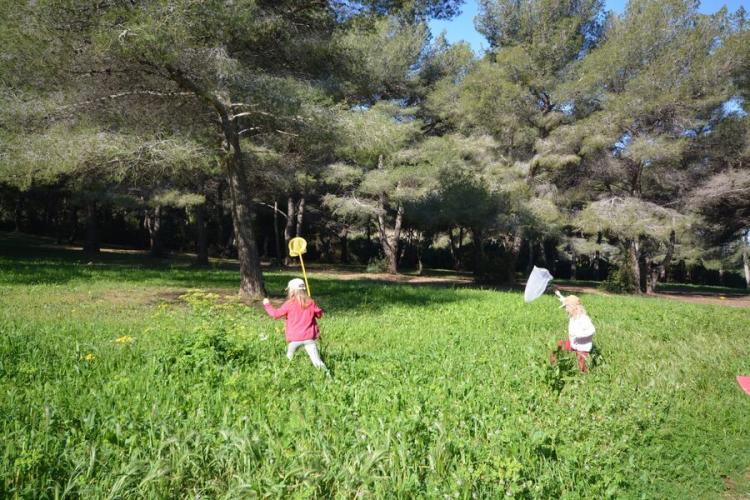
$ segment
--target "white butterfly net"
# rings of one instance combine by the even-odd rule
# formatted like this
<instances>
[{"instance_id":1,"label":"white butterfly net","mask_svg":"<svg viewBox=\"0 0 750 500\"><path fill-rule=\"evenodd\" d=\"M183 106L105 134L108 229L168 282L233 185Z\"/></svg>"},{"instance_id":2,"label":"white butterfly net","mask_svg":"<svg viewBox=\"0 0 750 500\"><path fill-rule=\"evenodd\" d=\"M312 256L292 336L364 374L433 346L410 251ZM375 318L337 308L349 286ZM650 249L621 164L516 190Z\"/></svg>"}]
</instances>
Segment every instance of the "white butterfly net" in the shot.
<instances>
[{"instance_id":1,"label":"white butterfly net","mask_svg":"<svg viewBox=\"0 0 750 500\"><path fill-rule=\"evenodd\" d=\"M524 299L526 303L532 302L544 293L548 284L553 278L553 277L547 269L534 266L534 267L527 281L524 295Z\"/></svg>"}]
</instances>

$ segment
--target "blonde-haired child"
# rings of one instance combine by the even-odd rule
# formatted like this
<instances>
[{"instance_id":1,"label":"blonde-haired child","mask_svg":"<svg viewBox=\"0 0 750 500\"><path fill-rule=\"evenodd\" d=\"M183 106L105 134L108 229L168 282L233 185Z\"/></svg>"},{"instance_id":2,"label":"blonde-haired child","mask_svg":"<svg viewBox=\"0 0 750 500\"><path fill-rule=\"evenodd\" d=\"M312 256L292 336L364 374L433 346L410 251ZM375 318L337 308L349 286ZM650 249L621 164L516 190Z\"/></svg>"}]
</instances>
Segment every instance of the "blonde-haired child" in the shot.
<instances>
[{"instance_id":1,"label":"blonde-haired child","mask_svg":"<svg viewBox=\"0 0 750 500\"><path fill-rule=\"evenodd\" d=\"M322 317L324 312L307 294L305 284L302 279L296 278L289 281L287 288L288 295L287 299L279 309L274 308L267 298L263 299L264 308L269 315L276 319L286 317L286 339L288 343L287 358L291 361L297 348L303 345L314 366L327 371L326 367L321 359L317 348L316 341L320 335L317 319Z\"/></svg>"},{"instance_id":2,"label":"blonde-haired child","mask_svg":"<svg viewBox=\"0 0 750 500\"><path fill-rule=\"evenodd\" d=\"M587 371L586 361L593 347L593 336L595 333L595 328L590 318L583 307L581 300L577 296L571 295L564 298L559 291L554 291L561 303L561 308L565 308L569 316L568 334L570 338L561 340L557 344L558 350L572 351L576 353L579 368L581 372L586 373ZM557 360L557 350L550 355L550 361L553 365Z\"/></svg>"}]
</instances>

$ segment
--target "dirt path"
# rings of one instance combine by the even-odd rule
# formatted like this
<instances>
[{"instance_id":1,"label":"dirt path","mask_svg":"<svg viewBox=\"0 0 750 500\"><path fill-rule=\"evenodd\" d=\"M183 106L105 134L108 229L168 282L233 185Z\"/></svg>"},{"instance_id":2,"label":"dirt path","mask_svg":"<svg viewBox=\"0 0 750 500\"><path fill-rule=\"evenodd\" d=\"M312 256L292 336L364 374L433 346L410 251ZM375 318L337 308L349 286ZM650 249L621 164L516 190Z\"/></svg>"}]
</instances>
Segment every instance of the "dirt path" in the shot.
<instances>
[{"instance_id":1,"label":"dirt path","mask_svg":"<svg viewBox=\"0 0 750 500\"><path fill-rule=\"evenodd\" d=\"M366 280L381 281L395 283L421 285L428 284L438 284L464 287L473 285L472 277L455 275L437 276L393 275L385 273L368 273L330 269L322 270L321 268L320 273L343 280ZM750 308L750 295L730 295L706 293L693 293L662 292L648 295L648 297L665 299L697 304L705 304L745 308ZM565 285L557 288L568 293L581 293L599 295L612 295L597 288L584 286L571 286Z\"/></svg>"},{"instance_id":2,"label":"dirt path","mask_svg":"<svg viewBox=\"0 0 750 500\"><path fill-rule=\"evenodd\" d=\"M329 269L320 271L321 274L328 275L341 280L367 280L406 284L440 284L460 286L468 286L473 284L473 279L468 276L449 275L445 276L399 274L395 275L386 273L368 273L352 271L336 270Z\"/></svg>"},{"instance_id":3,"label":"dirt path","mask_svg":"<svg viewBox=\"0 0 750 500\"><path fill-rule=\"evenodd\" d=\"M744 308L750 308L750 295L731 295L704 293L692 293L661 292L653 294L647 295L647 297L659 298L697 304L705 304ZM596 288L591 287L559 286L561 290L572 293L581 293L603 295L611 295Z\"/></svg>"},{"instance_id":4,"label":"dirt path","mask_svg":"<svg viewBox=\"0 0 750 500\"><path fill-rule=\"evenodd\" d=\"M716 305L745 308L750 308L750 296L711 295L709 294L692 294L688 295L684 294L668 293L659 293L654 295L659 298L663 298L691 303Z\"/></svg>"},{"instance_id":5,"label":"dirt path","mask_svg":"<svg viewBox=\"0 0 750 500\"><path fill-rule=\"evenodd\" d=\"M319 273L343 280L367 280L416 285L437 284L461 287L472 286L474 282L470 276L451 275L439 276L430 275L420 276L404 274L395 275L384 273L369 273L331 269L318 269ZM661 292L648 295L648 297L665 299L697 304L705 304L745 308L750 308L750 295L732 295L705 293L695 293ZM612 295L594 287L584 286L573 286L565 285L557 288L568 293L581 293L599 295Z\"/></svg>"},{"instance_id":6,"label":"dirt path","mask_svg":"<svg viewBox=\"0 0 750 500\"><path fill-rule=\"evenodd\" d=\"M461 287L470 287L475 284L470 274L452 274L446 271L444 275L429 271L424 275L402 274L394 275L386 273L367 273L360 270L349 270L327 265L313 264L310 270L316 274L342 280L366 280L415 285L439 285ZM648 296L651 297L697 304L705 304L744 308L750 308L750 295L738 295L704 292L661 292ZM588 286L560 285L558 288L569 293L580 293L600 295L611 295L596 288ZM59 250L72 250L79 251L80 247L65 245L57 245L52 238L35 238L37 247ZM102 254L139 255L147 256L147 251L107 247L102 249ZM211 259L215 262L228 265L236 265L237 261L230 259ZM166 294L174 301L179 292L170 289ZM507 290L512 288L521 290L521 286L497 288ZM180 258L192 258L191 254L180 254Z\"/></svg>"}]
</instances>

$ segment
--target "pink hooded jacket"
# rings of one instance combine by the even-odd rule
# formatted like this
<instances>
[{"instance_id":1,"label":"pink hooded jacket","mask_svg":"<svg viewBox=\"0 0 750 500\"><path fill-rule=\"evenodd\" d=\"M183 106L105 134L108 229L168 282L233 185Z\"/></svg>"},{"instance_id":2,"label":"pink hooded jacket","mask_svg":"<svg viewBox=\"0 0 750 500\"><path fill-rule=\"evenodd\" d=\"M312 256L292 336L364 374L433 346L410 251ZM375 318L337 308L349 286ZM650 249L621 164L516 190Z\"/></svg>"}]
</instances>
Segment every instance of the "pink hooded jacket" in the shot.
<instances>
[{"instance_id":1,"label":"pink hooded jacket","mask_svg":"<svg viewBox=\"0 0 750 500\"><path fill-rule=\"evenodd\" d=\"M324 312L314 301L310 300L307 307L303 307L295 300L288 300L278 309L274 308L270 303L264 305L266 312L275 319L279 319L286 316L286 338L287 342L311 340L316 340L320 334L316 319L322 317Z\"/></svg>"}]
</instances>

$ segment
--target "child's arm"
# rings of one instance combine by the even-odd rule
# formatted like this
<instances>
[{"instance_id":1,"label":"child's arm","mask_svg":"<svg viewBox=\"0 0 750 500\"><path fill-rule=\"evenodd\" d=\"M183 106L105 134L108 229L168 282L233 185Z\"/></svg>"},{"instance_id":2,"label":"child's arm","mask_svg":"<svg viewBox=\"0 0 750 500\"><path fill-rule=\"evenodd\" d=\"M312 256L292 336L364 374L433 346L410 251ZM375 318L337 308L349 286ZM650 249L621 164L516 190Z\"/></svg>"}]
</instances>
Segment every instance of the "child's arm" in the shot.
<instances>
[{"instance_id":1,"label":"child's arm","mask_svg":"<svg viewBox=\"0 0 750 500\"><path fill-rule=\"evenodd\" d=\"M565 305L564 304L564 297L560 292L559 290L555 290L555 294L558 299L560 300L561 304Z\"/></svg>"},{"instance_id":2,"label":"child's arm","mask_svg":"<svg viewBox=\"0 0 750 500\"><path fill-rule=\"evenodd\" d=\"M323 316L324 312L314 301L313 304L313 311L315 318L320 318Z\"/></svg>"},{"instance_id":3,"label":"child's arm","mask_svg":"<svg viewBox=\"0 0 750 500\"><path fill-rule=\"evenodd\" d=\"M275 319L279 319L287 315L288 310L286 302L278 309L274 308L273 306L267 298L263 298L263 304L264 308L269 315Z\"/></svg>"}]
</instances>

